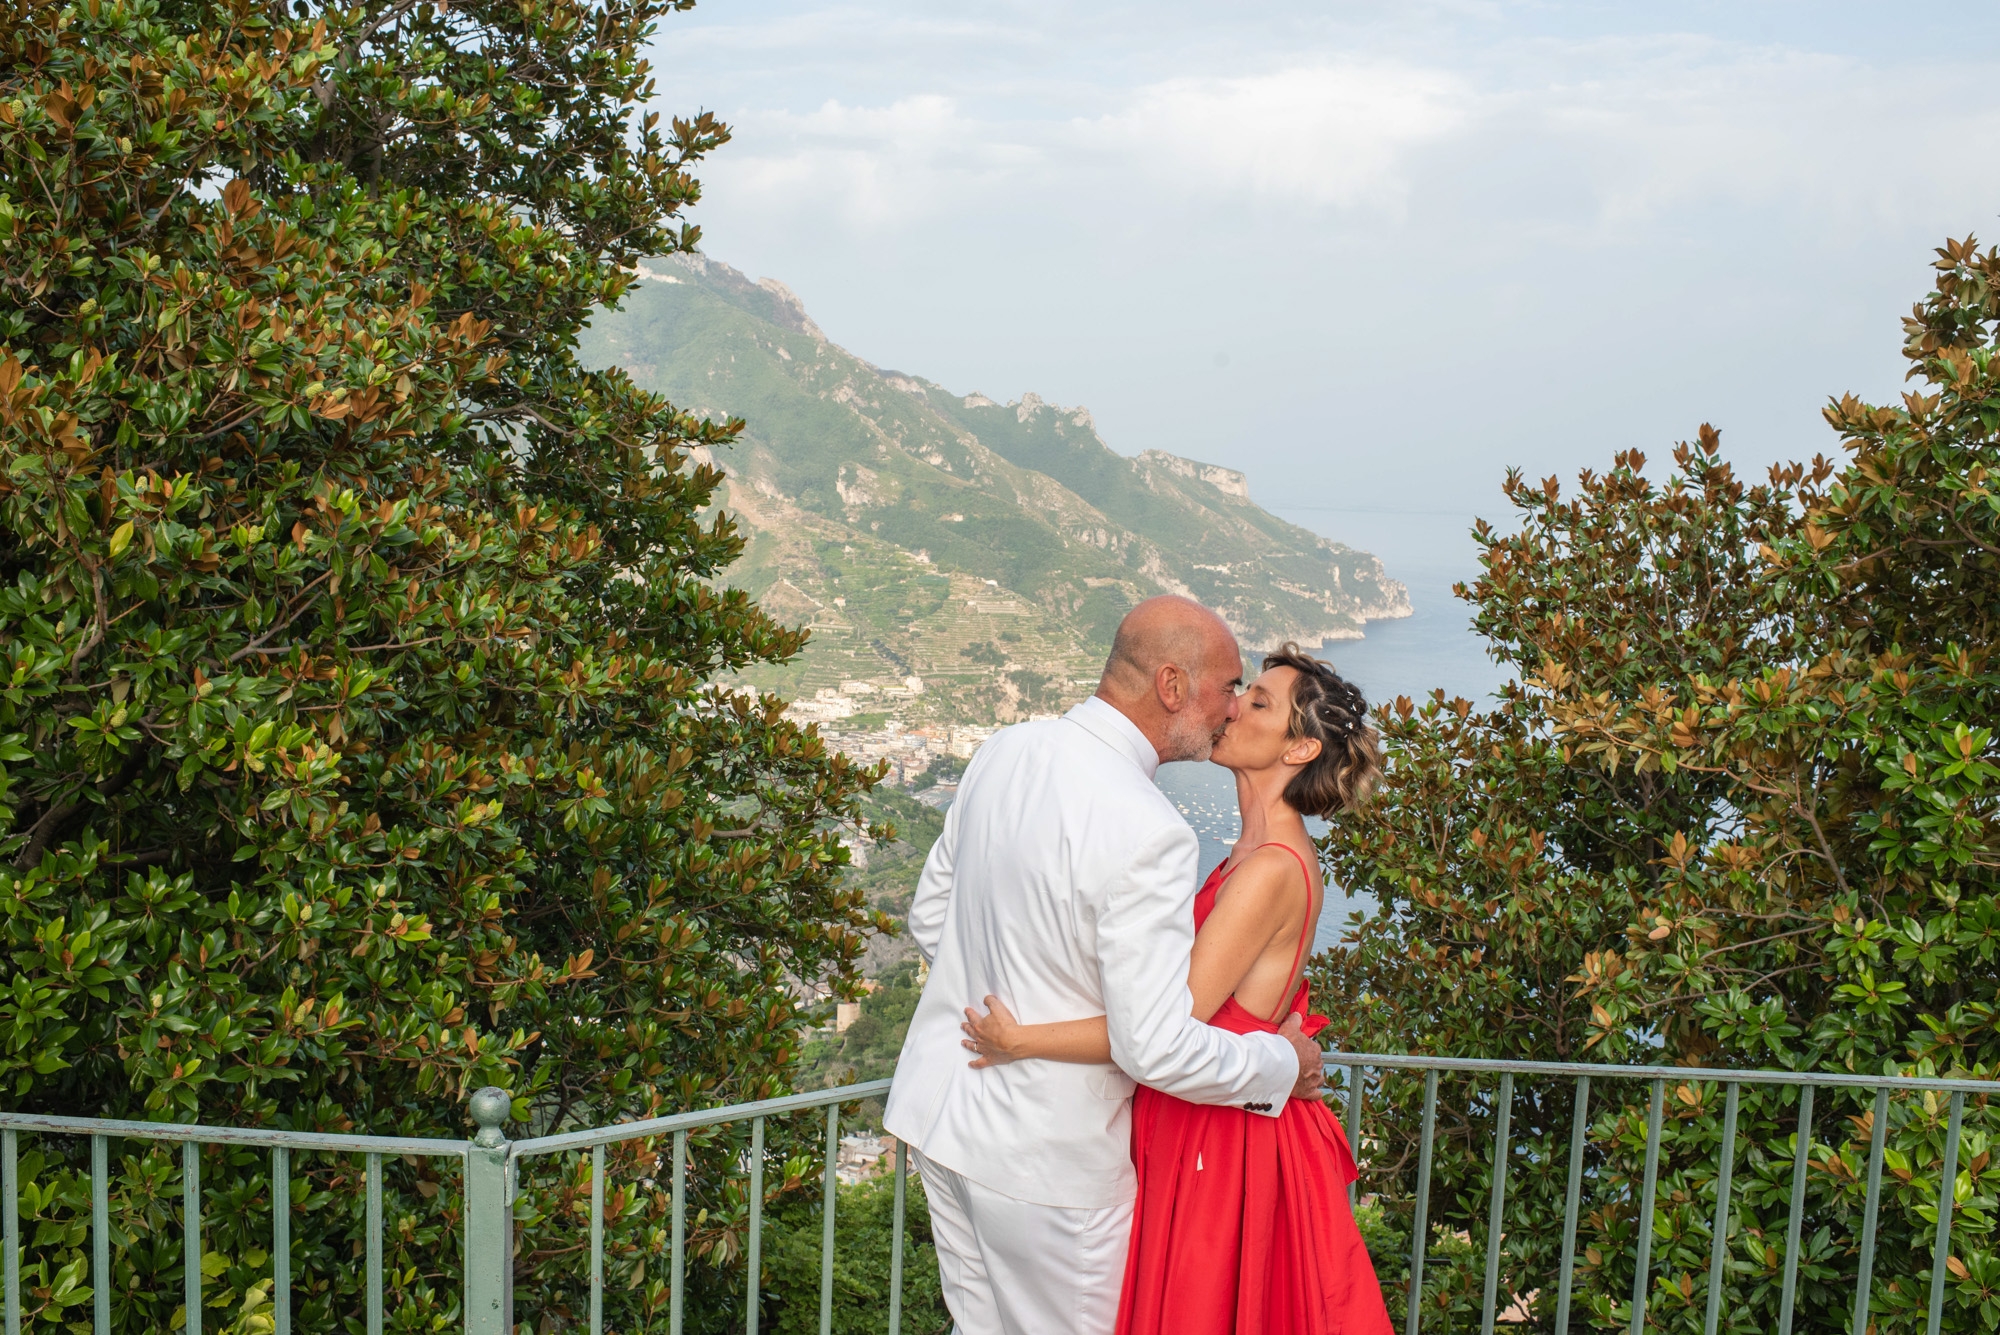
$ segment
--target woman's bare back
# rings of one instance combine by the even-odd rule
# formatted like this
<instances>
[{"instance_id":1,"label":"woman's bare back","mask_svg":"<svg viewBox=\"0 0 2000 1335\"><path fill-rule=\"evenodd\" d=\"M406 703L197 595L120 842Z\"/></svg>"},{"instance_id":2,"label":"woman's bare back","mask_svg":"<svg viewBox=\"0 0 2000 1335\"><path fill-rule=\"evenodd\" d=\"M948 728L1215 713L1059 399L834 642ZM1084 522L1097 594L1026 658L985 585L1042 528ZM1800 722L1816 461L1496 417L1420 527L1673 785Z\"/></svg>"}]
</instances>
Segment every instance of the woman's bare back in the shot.
<instances>
[{"instance_id":1,"label":"woman's bare back","mask_svg":"<svg viewBox=\"0 0 2000 1335\"><path fill-rule=\"evenodd\" d=\"M1314 863L1310 842L1301 849L1288 840L1268 842L1243 853L1226 870L1213 907L1197 934L1189 973L1195 1015L1206 1020L1231 996L1250 1014L1276 1021L1295 993L1323 899L1317 877L1307 873Z\"/></svg>"}]
</instances>

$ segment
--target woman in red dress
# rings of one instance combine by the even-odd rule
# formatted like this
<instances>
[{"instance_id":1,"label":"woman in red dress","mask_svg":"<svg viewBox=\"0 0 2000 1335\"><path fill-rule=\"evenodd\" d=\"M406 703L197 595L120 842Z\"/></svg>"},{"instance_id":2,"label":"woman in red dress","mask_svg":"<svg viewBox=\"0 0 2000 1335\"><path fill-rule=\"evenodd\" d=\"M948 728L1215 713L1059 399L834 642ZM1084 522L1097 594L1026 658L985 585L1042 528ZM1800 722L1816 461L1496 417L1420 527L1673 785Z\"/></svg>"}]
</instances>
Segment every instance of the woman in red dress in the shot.
<instances>
[{"instance_id":1,"label":"woman in red dress","mask_svg":"<svg viewBox=\"0 0 2000 1335\"><path fill-rule=\"evenodd\" d=\"M1347 1202L1358 1169L1338 1119L1319 1100L1291 1100L1275 1118L1231 1106L1197 1105L1141 1087L1134 1104L1133 1147L1138 1193L1117 1329L1119 1335L1391 1335L1381 1290ZM1305 1016L1308 1035L1325 1026L1325 1016L1309 1016L1303 967L1323 901L1304 817L1354 810L1379 774L1380 751L1360 693L1325 664L1289 644L1265 659L1263 672L1245 693L1242 712L1216 745L1211 759L1234 772L1243 828L1230 857L1209 876L1195 898L1196 940L1188 979L1196 1016L1233 1032L1274 1032L1289 1012ZM990 996L986 1015L967 1009L966 1046L979 1054L975 1067L1026 1058L1107 1063L1109 1044L1103 1018L1024 1026Z\"/></svg>"}]
</instances>

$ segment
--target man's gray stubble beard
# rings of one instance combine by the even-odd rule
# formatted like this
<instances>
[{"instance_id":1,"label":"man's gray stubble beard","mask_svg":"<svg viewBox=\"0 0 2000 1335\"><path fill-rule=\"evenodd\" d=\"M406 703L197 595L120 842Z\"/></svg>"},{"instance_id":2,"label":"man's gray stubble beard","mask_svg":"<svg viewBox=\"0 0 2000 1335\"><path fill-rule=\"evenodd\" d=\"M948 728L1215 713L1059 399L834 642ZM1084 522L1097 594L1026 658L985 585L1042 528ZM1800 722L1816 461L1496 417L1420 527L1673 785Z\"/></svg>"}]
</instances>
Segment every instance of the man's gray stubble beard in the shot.
<instances>
[{"instance_id":1,"label":"man's gray stubble beard","mask_svg":"<svg viewBox=\"0 0 2000 1335\"><path fill-rule=\"evenodd\" d=\"M1172 715L1164 740L1167 744L1166 753L1161 756L1162 762L1199 762L1208 760L1212 752L1215 739L1213 732L1201 726L1201 721L1189 712Z\"/></svg>"}]
</instances>

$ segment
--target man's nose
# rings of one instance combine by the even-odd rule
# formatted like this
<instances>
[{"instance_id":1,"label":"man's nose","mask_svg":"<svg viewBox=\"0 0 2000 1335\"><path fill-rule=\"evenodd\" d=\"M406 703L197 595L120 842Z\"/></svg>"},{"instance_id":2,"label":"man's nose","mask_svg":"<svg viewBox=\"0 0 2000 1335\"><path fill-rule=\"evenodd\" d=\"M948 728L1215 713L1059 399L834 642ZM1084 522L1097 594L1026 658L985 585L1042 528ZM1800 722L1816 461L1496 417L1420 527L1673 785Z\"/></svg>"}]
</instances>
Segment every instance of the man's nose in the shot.
<instances>
[{"instance_id":1,"label":"man's nose","mask_svg":"<svg viewBox=\"0 0 2000 1335\"><path fill-rule=\"evenodd\" d=\"M1236 721L1240 715L1241 702L1241 696L1232 688L1229 693L1228 704L1226 714L1226 721L1231 722Z\"/></svg>"}]
</instances>

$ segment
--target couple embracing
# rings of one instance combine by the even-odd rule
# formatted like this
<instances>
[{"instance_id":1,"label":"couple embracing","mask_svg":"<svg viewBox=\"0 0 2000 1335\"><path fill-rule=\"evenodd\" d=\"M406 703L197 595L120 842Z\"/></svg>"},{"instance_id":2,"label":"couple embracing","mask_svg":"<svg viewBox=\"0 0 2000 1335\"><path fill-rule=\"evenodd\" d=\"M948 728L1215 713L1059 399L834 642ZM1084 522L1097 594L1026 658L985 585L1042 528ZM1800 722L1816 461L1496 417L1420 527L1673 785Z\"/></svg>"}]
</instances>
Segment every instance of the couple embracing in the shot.
<instances>
[{"instance_id":1,"label":"couple embracing","mask_svg":"<svg viewBox=\"0 0 2000 1335\"><path fill-rule=\"evenodd\" d=\"M1390 1321L1346 1197L1357 1168L1337 1120L1320 1100L1321 1063L1302 973L1324 894L1303 817L1350 810L1379 773L1379 751L1360 694L1326 665L1288 645L1241 694L1241 650L1220 617L1184 598L1145 601L1122 622L1096 695L1059 719L1005 728L976 753L919 882L908 926L931 971L900 1058L884 1124L911 1147L926 1188L945 1298L961 1335L1388 1335ZM1210 759L1235 773L1243 835L1196 893L1198 839L1151 780L1160 762Z\"/></svg>"}]
</instances>

